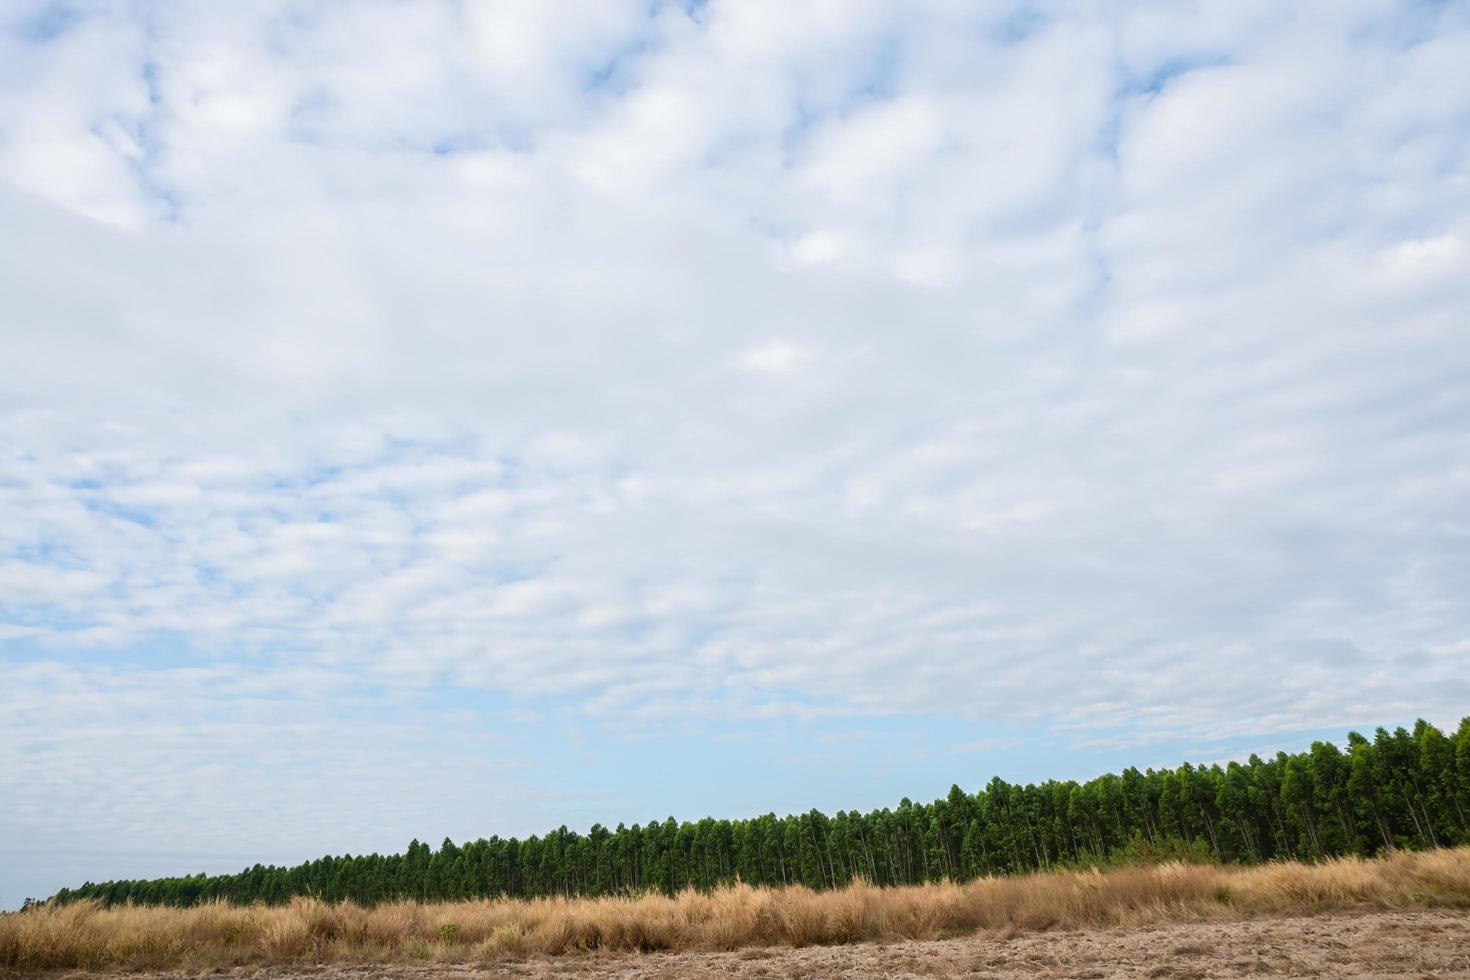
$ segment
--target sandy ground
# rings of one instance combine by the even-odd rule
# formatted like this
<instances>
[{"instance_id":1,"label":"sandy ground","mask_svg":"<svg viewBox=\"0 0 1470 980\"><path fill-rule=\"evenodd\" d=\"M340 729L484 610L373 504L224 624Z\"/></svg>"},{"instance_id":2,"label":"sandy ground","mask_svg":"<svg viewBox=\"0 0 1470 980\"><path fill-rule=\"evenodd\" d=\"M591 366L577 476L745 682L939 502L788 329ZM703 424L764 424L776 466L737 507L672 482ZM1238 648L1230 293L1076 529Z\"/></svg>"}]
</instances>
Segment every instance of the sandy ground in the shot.
<instances>
[{"instance_id":1,"label":"sandy ground","mask_svg":"<svg viewBox=\"0 0 1470 980\"><path fill-rule=\"evenodd\" d=\"M1220 924L1181 924L1132 929L1030 933L1011 938L979 937L950 940L826 947L753 949L724 953L636 954L591 954L471 964L336 965L242 969L220 973L182 971L155 975L170 980L290 980L303 977L318 980L484 980L503 977L536 980L612 978L812 978L1022 977L1085 980L1126 977L1154 980L1200 980L1204 978L1302 976L1343 977L1470 977L1470 911L1412 911L1277 917Z\"/></svg>"}]
</instances>

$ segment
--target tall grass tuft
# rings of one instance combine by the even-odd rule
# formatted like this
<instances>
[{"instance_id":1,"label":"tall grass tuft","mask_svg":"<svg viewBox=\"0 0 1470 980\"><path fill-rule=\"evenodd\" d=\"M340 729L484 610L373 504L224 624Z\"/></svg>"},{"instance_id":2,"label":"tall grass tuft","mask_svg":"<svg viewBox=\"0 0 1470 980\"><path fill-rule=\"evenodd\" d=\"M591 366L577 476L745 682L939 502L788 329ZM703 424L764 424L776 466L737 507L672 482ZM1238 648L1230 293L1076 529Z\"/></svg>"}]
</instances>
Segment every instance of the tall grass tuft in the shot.
<instances>
[{"instance_id":1,"label":"tall grass tuft","mask_svg":"<svg viewBox=\"0 0 1470 980\"><path fill-rule=\"evenodd\" d=\"M948 937L980 933L1222 920L1282 911L1366 908L1470 907L1470 846L1424 852L1400 852L1373 859L1343 858L1311 865L1283 862L1251 867L1225 867L1175 863L1110 870L1071 871L882 889L860 881L844 889L819 893L800 886L773 889L737 884L707 893L433 903L392 902L370 908L299 898L281 907L240 907L217 902L187 909L130 906L104 907L91 902L43 906L0 916L0 969L24 973L52 970L203 968L310 962L473 961L585 951L727 950L752 946L791 946Z\"/></svg>"}]
</instances>

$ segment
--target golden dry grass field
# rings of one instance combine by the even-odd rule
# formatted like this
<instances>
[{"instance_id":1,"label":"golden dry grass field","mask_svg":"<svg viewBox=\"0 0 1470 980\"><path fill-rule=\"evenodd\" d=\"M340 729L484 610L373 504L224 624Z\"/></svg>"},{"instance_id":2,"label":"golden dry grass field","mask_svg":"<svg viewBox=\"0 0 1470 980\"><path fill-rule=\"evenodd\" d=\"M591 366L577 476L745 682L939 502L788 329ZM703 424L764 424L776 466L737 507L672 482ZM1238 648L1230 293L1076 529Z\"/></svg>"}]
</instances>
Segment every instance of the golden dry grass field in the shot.
<instances>
[{"instance_id":1,"label":"golden dry grass field","mask_svg":"<svg viewBox=\"0 0 1470 980\"><path fill-rule=\"evenodd\" d=\"M1083 936L1132 936L1119 950L1149 934L1173 935L1170 956L1184 965L1152 964L1153 977L1231 972L1199 965L1234 944L1249 973L1277 972L1267 954L1293 937L1306 942L1316 923L1349 937L1388 926L1411 974L1469 972L1464 955L1470 944L1470 847L1310 864L1281 863L1249 868L1175 864L882 889L862 884L832 892L735 886L706 894L432 904L394 903L368 908L300 899L281 907L209 905L187 909L69 905L0 916L0 970L18 974L82 970L210 971L229 968L295 975L316 972L416 976L423 972L516 975L595 971L616 976L700 975L713 969L727 975L888 975L919 972L929 958L955 975L974 974L981 948L1031 943L1057 960L1045 970L1066 976L1068 953L1081 973L1107 977ZM931 949L908 967L889 960L914 944ZM1254 958L1242 958L1262 929L1277 934ZM1330 974L1332 947L1314 953ZM990 972L1000 976L1015 957L1001 957ZM886 943L839 950L812 949L858 943ZM1382 912L1300 919L1303 914Z\"/></svg>"}]
</instances>

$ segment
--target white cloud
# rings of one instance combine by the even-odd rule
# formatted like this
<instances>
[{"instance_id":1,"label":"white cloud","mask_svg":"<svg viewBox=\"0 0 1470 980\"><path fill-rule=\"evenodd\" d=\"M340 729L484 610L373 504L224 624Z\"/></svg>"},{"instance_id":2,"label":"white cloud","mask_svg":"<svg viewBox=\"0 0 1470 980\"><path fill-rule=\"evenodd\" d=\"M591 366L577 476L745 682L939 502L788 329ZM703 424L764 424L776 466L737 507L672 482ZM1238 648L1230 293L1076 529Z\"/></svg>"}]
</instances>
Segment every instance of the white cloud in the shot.
<instances>
[{"instance_id":1,"label":"white cloud","mask_svg":"<svg viewBox=\"0 0 1470 980\"><path fill-rule=\"evenodd\" d=\"M793 370L808 356L808 352L796 345L784 341L776 340L751 347L740 355L738 363L743 370L774 374L787 372Z\"/></svg>"},{"instance_id":2,"label":"white cloud","mask_svg":"<svg viewBox=\"0 0 1470 980\"><path fill-rule=\"evenodd\" d=\"M1454 235L1442 235L1427 239L1403 242L1381 251L1379 257L1385 274L1396 283L1420 284L1425 280L1453 274L1462 274L1470 263L1463 242Z\"/></svg>"}]
</instances>

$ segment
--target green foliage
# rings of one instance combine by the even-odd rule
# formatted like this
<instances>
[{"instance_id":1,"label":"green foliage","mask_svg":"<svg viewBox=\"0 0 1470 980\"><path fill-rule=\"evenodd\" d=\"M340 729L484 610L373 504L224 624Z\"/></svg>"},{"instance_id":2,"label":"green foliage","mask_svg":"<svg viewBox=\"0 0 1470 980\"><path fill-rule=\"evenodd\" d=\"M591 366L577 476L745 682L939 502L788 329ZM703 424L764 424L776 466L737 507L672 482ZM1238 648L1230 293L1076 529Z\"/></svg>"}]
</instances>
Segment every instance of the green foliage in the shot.
<instances>
[{"instance_id":1,"label":"green foliage","mask_svg":"<svg viewBox=\"0 0 1470 980\"><path fill-rule=\"evenodd\" d=\"M996 778L972 795L955 786L945 798L923 806L904 798L894 810L805 814L677 823L674 818L610 830L595 824L585 836L562 827L542 837L481 839L461 846L446 839L437 851L415 839L402 855L329 856L294 867L256 865L237 874L107 882L63 890L51 899L187 906L214 899L280 904L299 894L366 904L398 899L453 900L498 896L594 895L708 889L737 879L759 885L803 884L814 889L841 887L860 877L879 885L908 884L1074 866L1145 863L1173 860L1255 863L1280 858L1311 860L1350 854L1366 856L1388 848L1414 849L1470 842L1470 721L1467 717L1451 737L1421 720L1412 731L1377 729L1372 740L1349 732L1346 751L1324 741L1301 753L1220 766L1182 765L1172 770L1128 770L1087 781L1013 785Z\"/></svg>"}]
</instances>

